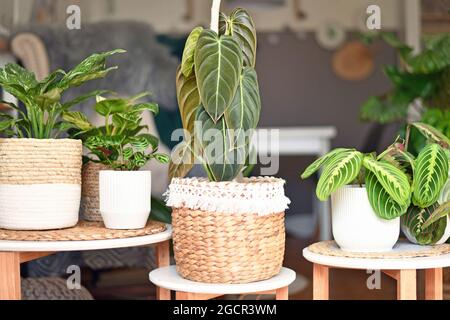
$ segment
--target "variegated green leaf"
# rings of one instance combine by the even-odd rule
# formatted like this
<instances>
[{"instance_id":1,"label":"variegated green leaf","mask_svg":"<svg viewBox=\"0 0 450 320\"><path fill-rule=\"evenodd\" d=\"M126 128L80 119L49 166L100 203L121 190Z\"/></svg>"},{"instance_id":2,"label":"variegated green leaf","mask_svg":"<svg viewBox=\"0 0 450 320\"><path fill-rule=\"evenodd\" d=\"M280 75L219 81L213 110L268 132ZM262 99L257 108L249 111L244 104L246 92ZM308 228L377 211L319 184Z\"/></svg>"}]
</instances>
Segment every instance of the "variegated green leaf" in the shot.
<instances>
[{"instance_id":1,"label":"variegated green leaf","mask_svg":"<svg viewBox=\"0 0 450 320\"><path fill-rule=\"evenodd\" d=\"M360 172L363 154L355 150L348 150L350 151L337 153L331 158L330 158L321 175L316 190L316 194L319 200L324 201L335 191L340 187L353 181L357 177Z\"/></svg>"},{"instance_id":2,"label":"variegated green leaf","mask_svg":"<svg viewBox=\"0 0 450 320\"><path fill-rule=\"evenodd\" d=\"M260 114L261 104L259 93L259 89L256 72L253 68L245 67L241 76L240 77L239 86L232 103L229 107L225 109L224 117L228 128L234 130L234 145L245 144L249 144L251 137L247 136L248 130L255 129L258 123Z\"/></svg>"},{"instance_id":3,"label":"variegated green leaf","mask_svg":"<svg viewBox=\"0 0 450 320\"><path fill-rule=\"evenodd\" d=\"M231 36L238 41L243 53L243 60L244 66L254 67L256 60L257 37L254 23L251 17L245 9L237 8L228 16L222 13L220 14L219 25L219 34L226 34Z\"/></svg>"},{"instance_id":4,"label":"variegated green leaf","mask_svg":"<svg viewBox=\"0 0 450 320\"><path fill-rule=\"evenodd\" d=\"M82 113L77 111L68 111L63 113L63 119L67 122L71 124L78 129L82 131L86 131L92 129L93 127L86 116Z\"/></svg>"},{"instance_id":5,"label":"variegated green leaf","mask_svg":"<svg viewBox=\"0 0 450 320\"><path fill-rule=\"evenodd\" d=\"M441 192L438 199L438 203L442 204L445 202L450 201L450 171L446 182L441 190Z\"/></svg>"},{"instance_id":6,"label":"variegated green leaf","mask_svg":"<svg viewBox=\"0 0 450 320\"><path fill-rule=\"evenodd\" d=\"M394 201L386 191L376 177L375 174L370 171L367 171L365 179L366 188L368 196L369 201L373 209L377 215L381 218L389 220L402 216L406 212L408 205L403 206Z\"/></svg>"},{"instance_id":7,"label":"variegated green leaf","mask_svg":"<svg viewBox=\"0 0 450 320\"><path fill-rule=\"evenodd\" d=\"M193 71L195 50L197 45L198 38L203 30L203 27L195 27L191 32L186 41L182 57L181 67L181 71L185 77L189 77Z\"/></svg>"},{"instance_id":8,"label":"variegated green leaf","mask_svg":"<svg viewBox=\"0 0 450 320\"><path fill-rule=\"evenodd\" d=\"M382 160L378 161L371 157L367 156L363 160L363 164L366 169L374 173L379 183L383 186L384 190L388 193L393 200L402 206L407 206L410 201L410 193L411 189L408 178L404 172L403 172L395 166L387 162Z\"/></svg>"},{"instance_id":9,"label":"variegated green leaf","mask_svg":"<svg viewBox=\"0 0 450 320\"><path fill-rule=\"evenodd\" d=\"M173 150L171 156L171 160L169 164L169 178L171 179L175 177L179 177L182 178L186 176L192 168L194 166L195 158L192 148L192 141L190 140L186 141L184 140L176 145Z\"/></svg>"},{"instance_id":10,"label":"variegated green leaf","mask_svg":"<svg viewBox=\"0 0 450 320\"><path fill-rule=\"evenodd\" d=\"M185 77L181 71L180 65L177 70L176 86L177 92L177 98L183 125L183 128L188 131L192 136L194 129L194 123L197 110L200 104L200 99L195 76L193 72L189 77Z\"/></svg>"},{"instance_id":11,"label":"variegated green leaf","mask_svg":"<svg viewBox=\"0 0 450 320\"><path fill-rule=\"evenodd\" d=\"M448 174L448 160L445 152L439 144L430 144L421 150L416 160L413 185L413 202L417 205L423 208L431 205L437 201L442 188L447 180Z\"/></svg>"},{"instance_id":12,"label":"variegated green leaf","mask_svg":"<svg viewBox=\"0 0 450 320\"><path fill-rule=\"evenodd\" d=\"M415 161L414 156L408 152L403 150L395 144L393 144L386 149L378 158L379 161L381 159L395 166L401 170L407 175L410 182L412 182L413 173Z\"/></svg>"},{"instance_id":13,"label":"variegated green leaf","mask_svg":"<svg viewBox=\"0 0 450 320\"><path fill-rule=\"evenodd\" d=\"M246 152L247 148L245 145L231 146L232 138L226 124L224 117L221 117L218 122L214 122L203 107L198 108L196 117L197 123L194 131L196 142L201 147L203 163L210 179L214 181L228 181L234 179L242 170L246 161ZM198 124L202 124L200 128Z\"/></svg>"},{"instance_id":14,"label":"variegated green leaf","mask_svg":"<svg viewBox=\"0 0 450 320\"><path fill-rule=\"evenodd\" d=\"M450 139L445 135L441 132L432 126L424 123L419 122L415 122L415 123L410 124L417 129L428 139L434 142L439 144L444 148L449 148L450 146Z\"/></svg>"},{"instance_id":15,"label":"variegated green leaf","mask_svg":"<svg viewBox=\"0 0 450 320\"><path fill-rule=\"evenodd\" d=\"M322 165L326 165L328 160L330 159L336 154L343 152L355 151L355 149L337 148L320 157L310 164L301 175L301 179L305 179L309 177L317 171Z\"/></svg>"},{"instance_id":16,"label":"variegated green leaf","mask_svg":"<svg viewBox=\"0 0 450 320\"><path fill-rule=\"evenodd\" d=\"M231 104L239 84L239 79L242 69L242 55L240 47L236 40L229 36L224 35L220 37L213 31L209 30L203 30L198 40L194 61L197 84L203 106L214 122L218 122L227 107Z\"/></svg>"},{"instance_id":17,"label":"variegated green leaf","mask_svg":"<svg viewBox=\"0 0 450 320\"><path fill-rule=\"evenodd\" d=\"M408 209L405 215L401 216L402 229L410 241L412 241L422 245L430 245L434 244L440 240L444 234L447 224L447 218L443 217L424 229L424 224L429 218L434 210L436 209L437 205L433 205L426 208L421 208L412 205Z\"/></svg>"},{"instance_id":18,"label":"variegated green leaf","mask_svg":"<svg viewBox=\"0 0 450 320\"><path fill-rule=\"evenodd\" d=\"M428 219L427 219L423 225L423 228L427 228L440 219L449 215L450 215L450 201L448 201L438 206L431 214Z\"/></svg>"}]
</instances>

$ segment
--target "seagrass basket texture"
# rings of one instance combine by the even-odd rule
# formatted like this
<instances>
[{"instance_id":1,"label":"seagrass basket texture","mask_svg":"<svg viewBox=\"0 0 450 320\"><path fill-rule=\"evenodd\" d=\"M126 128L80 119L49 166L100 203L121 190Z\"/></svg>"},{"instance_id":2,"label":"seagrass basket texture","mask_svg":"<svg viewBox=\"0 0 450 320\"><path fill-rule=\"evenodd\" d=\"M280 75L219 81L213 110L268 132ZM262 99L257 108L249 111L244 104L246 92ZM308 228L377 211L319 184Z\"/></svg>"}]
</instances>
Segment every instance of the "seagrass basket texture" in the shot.
<instances>
[{"instance_id":1,"label":"seagrass basket texture","mask_svg":"<svg viewBox=\"0 0 450 320\"><path fill-rule=\"evenodd\" d=\"M102 170L107 170L111 168L104 164L89 161L89 162L83 165L82 176L82 193L80 210L82 218L89 221L103 221L100 213L99 204L99 172Z\"/></svg>"},{"instance_id":2,"label":"seagrass basket texture","mask_svg":"<svg viewBox=\"0 0 450 320\"><path fill-rule=\"evenodd\" d=\"M209 182L193 179L173 179L169 190L168 204L173 208L172 216L174 251L177 270L182 277L193 281L211 283L246 283L268 279L278 274L282 266L285 248L285 236L284 211L289 201L284 195L282 179L253 178L240 183L234 182Z\"/></svg>"}]
</instances>

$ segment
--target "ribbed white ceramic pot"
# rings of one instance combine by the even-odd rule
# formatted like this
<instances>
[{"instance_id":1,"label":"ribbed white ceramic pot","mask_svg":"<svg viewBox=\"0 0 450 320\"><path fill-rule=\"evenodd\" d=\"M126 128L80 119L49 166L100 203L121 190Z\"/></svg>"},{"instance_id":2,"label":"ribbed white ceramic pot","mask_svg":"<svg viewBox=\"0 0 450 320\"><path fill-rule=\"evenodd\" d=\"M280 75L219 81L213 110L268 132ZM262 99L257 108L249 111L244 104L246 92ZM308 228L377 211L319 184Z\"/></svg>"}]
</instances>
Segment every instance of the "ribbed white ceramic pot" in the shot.
<instances>
[{"instance_id":1,"label":"ribbed white ceramic pot","mask_svg":"<svg viewBox=\"0 0 450 320\"><path fill-rule=\"evenodd\" d=\"M122 171L102 170L99 174L99 190L100 210L105 226L110 229L137 229L145 227L151 210L151 171Z\"/></svg>"},{"instance_id":2,"label":"ribbed white ceramic pot","mask_svg":"<svg viewBox=\"0 0 450 320\"><path fill-rule=\"evenodd\" d=\"M400 228L400 218L389 220L380 219L373 210L370 205L365 187L349 185L342 187L332 194L331 198L332 206L332 230L334 238L336 242L342 250L357 252L381 252L391 250L399 238Z\"/></svg>"}]
</instances>

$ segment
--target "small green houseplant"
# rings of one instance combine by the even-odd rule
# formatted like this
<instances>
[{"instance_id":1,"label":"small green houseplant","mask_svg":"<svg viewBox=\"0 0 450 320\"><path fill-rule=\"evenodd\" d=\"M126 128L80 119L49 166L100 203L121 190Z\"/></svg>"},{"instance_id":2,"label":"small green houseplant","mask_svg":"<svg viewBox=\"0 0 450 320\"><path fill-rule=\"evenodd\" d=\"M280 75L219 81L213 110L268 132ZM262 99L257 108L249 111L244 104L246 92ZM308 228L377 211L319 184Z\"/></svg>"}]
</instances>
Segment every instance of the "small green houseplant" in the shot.
<instances>
[{"instance_id":1,"label":"small green houseplant","mask_svg":"<svg viewBox=\"0 0 450 320\"><path fill-rule=\"evenodd\" d=\"M9 64L0 70L0 86L13 95L23 104L24 108L8 103L18 113L17 117L5 113L0 114L0 131L12 138L0 139L0 192L5 195L0 202L0 228L19 229L53 229L73 226L77 223L80 200L81 182L81 167L82 145L80 140L70 139L57 139L66 131L67 126L62 117L71 107L96 95L101 91L91 92L66 102L62 102L63 93L70 88L82 85L84 82L104 77L117 67L106 68L106 59L113 54L123 52L123 49L94 54L84 60L70 71L56 70L39 82L34 74L15 64Z\"/></svg>"},{"instance_id":2,"label":"small green houseplant","mask_svg":"<svg viewBox=\"0 0 450 320\"><path fill-rule=\"evenodd\" d=\"M151 171L139 171L151 158L163 163L168 163L169 159L168 155L157 153L159 139L146 131L146 127L141 124L143 113L148 111L154 114L158 113L158 104L137 101L149 94L145 93L128 98L98 98L94 108L97 113L104 118L104 126L96 127L81 112L64 112L63 118L67 125L73 127L69 131L73 137L81 138L85 147L89 150L89 162L84 166L83 175L83 196L81 208L85 218L96 221L100 220L100 212L107 228L118 229L134 229L144 227L147 221L151 205L150 201L151 191ZM140 189L131 196L129 190Z\"/></svg>"},{"instance_id":3,"label":"small green houseplant","mask_svg":"<svg viewBox=\"0 0 450 320\"><path fill-rule=\"evenodd\" d=\"M448 177L448 156L445 151L448 146L448 141L437 129L422 123L413 123L408 128L414 127L427 137L431 142L422 149L416 159L408 150L408 141L397 141L378 156L374 154L363 154L353 149L336 149L312 163L301 176L304 180L323 166L323 171L317 186L316 193L320 200L325 200L332 195L333 232L336 242L344 249L352 251L383 251L391 249L398 237L400 221L398 217L403 217L410 228L414 220L414 235L425 234L429 222L424 226L428 218L422 210L435 208L437 200L443 189ZM443 204L439 211L432 217L442 217L443 212L448 205ZM418 217L415 208L420 208ZM420 220L420 226L416 223Z\"/></svg>"},{"instance_id":4,"label":"small green houseplant","mask_svg":"<svg viewBox=\"0 0 450 320\"><path fill-rule=\"evenodd\" d=\"M255 70L257 38L253 20L244 8L235 9L229 16L219 12L220 1L213 0L211 29L195 28L190 34L185 45L182 62L177 72L176 81L178 100L184 131L184 140L173 151L169 172L172 179L167 195L167 205L173 207L172 217L174 250L177 269L181 276L196 281L215 283L241 283L266 279L278 273L282 265L285 239L284 224L284 212L289 201L284 195L283 180L274 178L238 178L249 162L250 143L253 130L258 124L261 105L257 76ZM194 165L194 160L202 165L209 178L184 178Z\"/></svg>"}]
</instances>

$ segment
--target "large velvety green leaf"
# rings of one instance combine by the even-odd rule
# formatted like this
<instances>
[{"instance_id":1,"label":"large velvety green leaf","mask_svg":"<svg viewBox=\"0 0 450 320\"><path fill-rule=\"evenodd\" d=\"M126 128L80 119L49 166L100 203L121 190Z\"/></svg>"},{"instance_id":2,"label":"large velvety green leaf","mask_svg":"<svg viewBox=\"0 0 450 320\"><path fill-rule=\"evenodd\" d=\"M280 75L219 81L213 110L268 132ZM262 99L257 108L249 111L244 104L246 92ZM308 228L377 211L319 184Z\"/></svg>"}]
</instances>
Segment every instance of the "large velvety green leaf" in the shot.
<instances>
[{"instance_id":1,"label":"large velvety green leaf","mask_svg":"<svg viewBox=\"0 0 450 320\"><path fill-rule=\"evenodd\" d=\"M445 152L439 144L428 144L424 149L422 149L417 158L415 167L413 187L413 202L420 207L427 207L436 202L440 194L442 188L447 180L448 174L448 160Z\"/></svg>"},{"instance_id":2,"label":"large velvety green leaf","mask_svg":"<svg viewBox=\"0 0 450 320\"><path fill-rule=\"evenodd\" d=\"M395 202L402 206L408 206L410 201L410 193L411 189L408 178L404 172L399 169L395 166L385 161L377 161L371 157L367 156L363 160L363 164L366 169L374 173L378 181L383 187L386 192L390 195Z\"/></svg>"},{"instance_id":3,"label":"large velvety green leaf","mask_svg":"<svg viewBox=\"0 0 450 320\"><path fill-rule=\"evenodd\" d=\"M411 124L411 125L417 129L428 139L434 142L439 144L443 147L445 148L449 148L450 146L450 139L446 136L443 133L432 126L429 125L421 122L415 122Z\"/></svg>"},{"instance_id":4,"label":"large velvety green leaf","mask_svg":"<svg viewBox=\"0 0 450 320\"><path fill-rule=\"evenodd\" d=\"M203 30L203 27L195 27L191 32L186 41L182 57L181 67L181 71L185 77L189 77L193 71L195 50L197 45L198 38Z\"/></svg>"},{"instance_id":5,"label":"large velvety green leaf","mask_svg":"<svg viewBox=\"0 0 450 320\"><path fill-rule=\"evenodd\" d=\"M245 9L237 8L231 13L229 17L222 13L220 14L219 23L219 34L224 35L222 34L230 35L237 40L242 49L244 66L254 67L256 60L257 37L254 23L251 17Z\"/></svg>"},{"instance_id":6,"label":"large velvety green leaf","mask_svg":"<svg viewBox=\"0 0 450 320\"><path fill-rule=\"evenodd\" d=\"M408 205L403 206L394 201L386 191L373 173L369 171L366 172L365 183L369 201L373 209L377 215L381 218L389 220L402 216L406 212Z\"/></svg>"},{"instance_id":7,"label":"large velvety green leaf","mask_svg":"<svg viewBox=\"0 0 450 320\"><path fill-rule=\"evenodd\" d=\"M245 67L239 81L239 86L233 101L229 107L225 109L224 117L228 128L234 130L235 138L233 143L237 144L245 143L246 144L250 143L250 137L245 136L248 132L248 130L255 129L258 123L260 114L261 106L257 76L255 70L249 67Z\"/></svg>"},{"instance_id":8,"label":"large velvety green leaf","mask_svg":"<svg viewBox=\"0 0 450 320\"><path fill-rule=\"evenodd\" d=\"M337 148L320 157L310 164L301 175L301 179L305 179L309 177L313 174L323 165L327 165L329 159L330 159L335 155L339 153L344 152L355 151L355 149Z\"/></svg>"},{"instance_id":9,"label":"large velvety green leaf","mask_svg":"<svg viewBox=\"0 0 450 320\"><path fill-rule=\"evenodd\" d=\"M316 194L319 200L324 201L335 191L339 188L353 181L357 177L360 172L363 154L355 150L348 150L350 151L339 152L329 159L320 177L316 190Z\"/></svg>"},{"instance_id":10,"label":"large velvety green leaf","mask_svg":"<svg viewBox=\"0 0 450 320\"><path fill-rule=\"evenodd\" d=\"M234 179L242 170L246 161L246 145L231 146L231 142L233 138L230 134L230 130L228 130L224 117L221 117L218 122L214 122L203 107L199 107L197 111L196 121L198 121L195 127L195 138L201 149L201 158L210 179L214 181L228 181Z\"/></svg>"},{"instance_id":11,"label":"large velvety green leaf","mask_svg":"<svg viewBox=\"0 0 450 320\"><path fill-rule=\"evenodd\" d=\"M192 136L194 129L194 123L196 115L197 109L201 103L197 87L196 78L194 73L187 77L183 76L180 65L177 70L176 84L177 94L177 98L182 121L184 129L188 131Z\"/></svg>"},{"instance_id":12,"label":"large velvety green leaf","mask_svg":"<svg viewBox=\"0 0 450 320\"><path fill-rule=\"evenodd\" d=\"M425 245L430 245L434 244L440 240L444 234L447 224L447 218L443 217L425 228L424 224L429 218L437 207L436 204L426 208L421 208L412 205L408 209L405 215L401 217L402 229L406 234L408 238L413 238L410 240L415 240L418 244Z\"/></svg>"},{"instance_id":13,"label":"large velvety green leaf","mask_svg":"<svg viewBox=\"0 0 450 320\"><path fill-rule=\"evenodd\" d=\"M169 164L169 178L171 179L175 177L183 178L187 175L194 165L195 159L194 153L192 149L193 144L191 140L184 140L177 144L174 148L172 152L171 160Z\"/></svg>"},{"instance_id":14,"label":"large velvety green leaf","mask_svg":"<svg viewBox=\"0 0 450 320\"><path fill-rule=\"evenodd\" d=\"M220 37L213 31L209 30L203 30L198 39L194 62L198 88L203 106L214 122L218 122L227 107L231 104L239 84L239 79L242 69L242 55L240 47L236 40L229 36L224 35Z\"/></svg>"}]
</instances>

